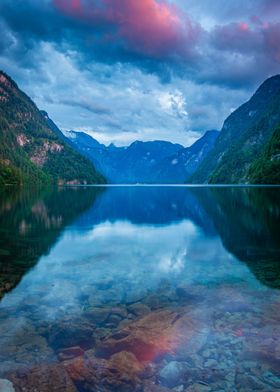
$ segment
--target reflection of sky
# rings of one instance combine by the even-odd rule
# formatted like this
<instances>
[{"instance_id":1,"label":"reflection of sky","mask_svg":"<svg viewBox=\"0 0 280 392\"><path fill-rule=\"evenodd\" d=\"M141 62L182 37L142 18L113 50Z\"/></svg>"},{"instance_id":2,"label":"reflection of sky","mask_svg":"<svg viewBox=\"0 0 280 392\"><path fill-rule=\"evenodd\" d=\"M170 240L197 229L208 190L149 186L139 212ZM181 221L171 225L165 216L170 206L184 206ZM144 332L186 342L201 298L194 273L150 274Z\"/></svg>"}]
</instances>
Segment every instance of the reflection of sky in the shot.
<instances>
[{"instance_id":1,"label":"reflection of sky","mask_svg":"<svg viewBox=\"0 0 280 392\"><path fill-rule=\"evenodd\" d=\"M96 303L117 302L132 302L156 290L162 281L168 281L173 285L182 284L189 285L202 284L207 285L238 281L245 281L250 285L258 285L257 281L245 265L234 258L224 249L219 237L207 237L190 220L184 220L179 223L162 226L143 225L139 226L125 221L120 221L113 223L106 222L87 230L78 231L76 226L68 228L58 242L47 256L42 257L34 269L25 276L17 288L3 299L1 306L20 306L26 299L37 295L37 310L42 312L41 317L56 317L58 312L65 310L79 313L81 309L81 297L94 295Z\"/></svg>"},{"instance_id":2,"label":"reflection of sky","mask_svg":"<svg viewBox=\"0 0 280 392\"><path fill-rule=\"evenodd\" d=\"M9 368L31 367L38 363L57 361L53 349L57 348L42 331L60 331L59 325L69 324L78 339L83 333L83 325L88 326L87 312L94 312L93 308L101 306L109 310L117 304L145 301L150 294L157 294L162 308L158 314L154 310L150 313L152 321L145 321L143 330L134 326L143 318L128 322L131 334L142 338L128 345L128 351L135 353L145 362L153 361L159 357L172 355L198 355L202 345L215 347L215 352L220 352L229 344L240 344L240 339L247 339L248 346L255 347L263 339L263 335L251 335L251 324L256 321L263 325L271 326L273 321L264 314L279 303L279 296L270 289L264 288L256 279L246 265L235 258L224 248L219 236L207 235L204 230L187 218L179 222L162 225L135 224L127 220L108 221L90 226L73 224L66 229L48 255L41 257L36 266L25 275L17 287L4 297L0 305L0 358ZM232 349L232 361L228 369L242 362L242 348ZM181 300L175 293L179 286L186 287L186 299ZM146 333L153 337L152 344L144 345ZM269 338L271 329L264 333L264 338ZM74 339L73 346L81 344ZM8 353L7 358L3 356L3 350ZM199 358L195 366L201 366ZM17 352L12 350L17 343ZM163 323L158 324L158 316ZM35 346L35 352L29 355ZM180 321L173 325L176 319Z\"/></svg>"}]
</instances>

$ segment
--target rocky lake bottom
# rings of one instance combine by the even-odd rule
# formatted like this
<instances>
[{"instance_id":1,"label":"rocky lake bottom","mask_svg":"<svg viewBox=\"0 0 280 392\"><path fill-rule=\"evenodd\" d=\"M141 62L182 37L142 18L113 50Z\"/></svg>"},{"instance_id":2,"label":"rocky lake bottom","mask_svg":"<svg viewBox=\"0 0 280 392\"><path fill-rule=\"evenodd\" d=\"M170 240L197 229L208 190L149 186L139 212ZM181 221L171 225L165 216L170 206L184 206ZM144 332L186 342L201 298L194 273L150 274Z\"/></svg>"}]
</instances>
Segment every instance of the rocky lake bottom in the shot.
<instances>
[{"instance_id":1,"label":"rocky lake bottom","mask_svg":"<svg viewBox=\"0 0 280 392\"><path fill-rule=\"evenodd\" d=\"M0 193L0 392L89 392L217 392L280 391L280 244L279 239L280 189L256 188L195 189L175 188L71 188L33 192L25 191Z\"/></svg>"}]
</instances>

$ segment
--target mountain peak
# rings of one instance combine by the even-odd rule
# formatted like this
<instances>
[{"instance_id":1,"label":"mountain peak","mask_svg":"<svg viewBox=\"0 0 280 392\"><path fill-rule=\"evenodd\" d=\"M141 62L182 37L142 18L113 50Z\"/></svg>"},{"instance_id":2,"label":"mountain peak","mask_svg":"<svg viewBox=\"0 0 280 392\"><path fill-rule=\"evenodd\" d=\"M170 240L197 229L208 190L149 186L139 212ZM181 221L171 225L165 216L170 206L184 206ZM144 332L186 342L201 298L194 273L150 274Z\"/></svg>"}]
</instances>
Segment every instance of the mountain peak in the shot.
<instances>
[{"instance_id":1,"label":"mountain peak","mask_svg":"<svg viewBox=\"0 0 280 392\"><path fill-rule=\"evenodd\" d=\"M210 136L216 136L220 133L219 132L218 130L207 130L204 135L205 136L209 137Z\"/></svg>"},{"instance_id":2,"label":"mountain peak","mask_svg":"<svg viewBox=\"0 0 280 392\"><path fill-rule=\"evenodd\" d=\"M10 88L14 88L18 89L18 87L14 80L5 73L4 71L0 70L0 84L3 86Z\"/></svg>"},{"instance_id":3,"label":"mountain peak","mask_svg":"<svg viewBox=\"0 0 280 392\"><path fill-rule=\"evenodd\" d=\"M273 94L273 92L278 91L280 88L280 74L277 74L265 80L256 91L255 95L264 94Z\"/></svg>"}]
</instances>

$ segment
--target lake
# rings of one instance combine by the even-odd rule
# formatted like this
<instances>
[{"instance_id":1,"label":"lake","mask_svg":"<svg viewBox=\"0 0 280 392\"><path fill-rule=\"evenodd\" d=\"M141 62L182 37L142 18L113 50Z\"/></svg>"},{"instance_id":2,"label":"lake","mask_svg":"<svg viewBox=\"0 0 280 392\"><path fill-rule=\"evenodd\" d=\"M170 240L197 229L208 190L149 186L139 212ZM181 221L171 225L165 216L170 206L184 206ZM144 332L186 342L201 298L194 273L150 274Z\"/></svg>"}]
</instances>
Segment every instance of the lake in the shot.
<instances>
[{"instance_id":1,"label":"lake","mask_svg":"<svg viewBox=\"0 0 280 392\"><path fill-rule=\"evenodd\" d=\"M223 187L78 187L40 190L6 189L0 196L0 391L61 392L114 391L127 392L165 392L280 391L280 188Z\"/></svg>"}]
</instances>

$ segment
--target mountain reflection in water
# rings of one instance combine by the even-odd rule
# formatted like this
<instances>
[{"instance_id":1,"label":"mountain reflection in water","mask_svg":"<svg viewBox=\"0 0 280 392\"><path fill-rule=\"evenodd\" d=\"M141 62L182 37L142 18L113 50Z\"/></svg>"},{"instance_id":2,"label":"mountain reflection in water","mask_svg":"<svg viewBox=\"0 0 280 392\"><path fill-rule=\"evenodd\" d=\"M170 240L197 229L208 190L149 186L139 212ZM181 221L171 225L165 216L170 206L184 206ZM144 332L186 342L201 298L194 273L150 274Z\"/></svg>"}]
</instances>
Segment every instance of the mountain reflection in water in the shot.
<instances>
[{"instance_id":1,"label":"mountain reflection in water","mask_svg":"<svg viewBox=\"0 0 280 392\"><path fill-rule=\"evenodd\" d=\"M0 305L0 378L11 382L16 391L140 391L146 392L189 391L221 391L280 390L280 240L279 236L280 200L280 188L229 188L133 187L95 188L90 187L51 189L36 191L8 191L0 195L0 294L2 298Z\"/></svg>"}]
</instances>

